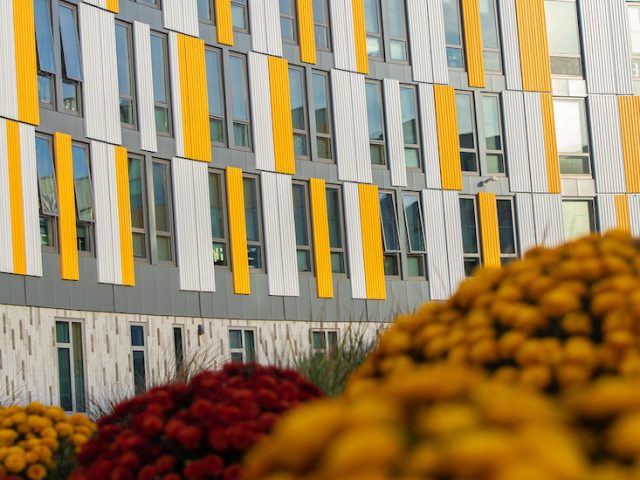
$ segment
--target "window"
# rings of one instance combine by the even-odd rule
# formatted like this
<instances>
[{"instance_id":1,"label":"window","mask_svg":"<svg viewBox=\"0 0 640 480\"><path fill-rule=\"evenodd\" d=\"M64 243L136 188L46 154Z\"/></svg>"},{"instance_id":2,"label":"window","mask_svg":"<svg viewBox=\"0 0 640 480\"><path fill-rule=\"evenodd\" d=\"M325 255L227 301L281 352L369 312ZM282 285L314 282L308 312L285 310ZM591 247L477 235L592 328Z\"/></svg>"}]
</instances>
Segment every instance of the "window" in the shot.
<instances>
[{"instance_id":1,"label":"window","mask_svg":"<svg viewBox=\"0 0 640 480\"><path fill-rule=\"evenodd\" d=\"M60 405L65 411L86 412L86 396L84 370L84 356L82 324L76 321L57 320L55 324L56 344L58 367Z\"/></svg>"},{"instance_id":2,"label":"window","mask_svg":"<svg viewBox=\"0 0 640 480\"><path fill-rule=\"evenodd\" d=\"M379 191L379 197L381 212L381 220L384 254L384 269L385 275L396 276L400 275L399 265L400 247L398 237L397 219L395 203L392 192L387 192Z\"/></svg>"},{"instance_id":3,"label":"window","mask_svg":"<svg viewBox=\"0 0 640 480\"><path fill-rule=\"evenodd\" d=\"M446 50L448 67L456 69L464 69L465 65L464 60L463 46L459 0L443 0L443 8L445 27Z\"/></svg>"},{"instance_id":4,"label":"window","mask_svg":"<svg viewBox=\"0 0 640 480\"><path fill-rule=\"evenodd\" d=\"M380 4L379 0L364 0L365 13L366 35L367 54L371 57L383 58L384 55L380 9Z\"/></svg>"},{"instance_id":5,"label":"window","mask_svg":"<svg viewBox=\"0 0 640 480\"><path fill-rule=\"evenodd\" d=\"M292 187L293 191L293 206L297 251L297 259L298 271L303 272L312 272L312 267L309 217L310 218L308 207L309 203L306 185L302 183L293 183Z\"/></svg>"},{"instance_id":6,"label":"window","mask_svg":"<svg viewBox=\"0 0 640 480\"><path fill-rule=\"evenodd\" d=\"M400 86L400 93L404 148L406 168L411 169L421 169L420 141L418 134L419 130L418 125L416 91L414 86Z\"/></svg>"},{"instance_id":7,"label":"window","mask_svg":"<svg viewBox=\"0 0 640 480\"><path fill-rule=\"evenodd\" d=\"M496 199L497 209L501 264L504 265L517 259L518 253L516 241L515 220L512 200L508 199Z\"/></svg>"},{"instance_id":8,"label":"window","mask_svg":"<svg viewBox=\"0 0 640 480\"><path fill-rule=\"evenodd\" d=\"M381 0L364 0L365 15L367 52L370 57L382 59L387 58L391 61L404 62L408 60L407 46L406 19L404 0Z\"/></svg>"},{"instance_id":9,"label":"window","mask_svg":"<svg viewBox=\"0 0 640 480\"><path fill-rule=\"evenodd\" d=\"M56 247L56 238L55 234L56 218L58 215L58 205L55 172L53 158L51 138L37 135L36 138L36 157L40 211L40 233L42 246L52 248Z\"/></svg>"},{"instance_id":10,"label":"window","mask_svg":"<svg viewBox=\"0 0 640 480\"><path fill-rule=\"evenodd\" d=\"M369 137L371 162L374 165L386 165L385 140L384 117L381 86L379 82L366 82L366 95Z\"/></svg>"},{"instance_id":11,"label":"window","mask_svg":"<svg viewBox=\"0 0 640 480\"><path fill-rule=\"evenodd\" d=\"M586 110L584 100L580 99L564 99L554 98L553 104L555 120L556 136L560 161L560 173L567 175L591 175L589 136L587 127Z\"/></svg>"},{"instance_id":12,"label":"window","mask_svg":"<svg viewBox=\"0 0 640 480\"><path fill-rule=\"evenodd\" d=\"M640 80L640 4L628 4L628 15L629 29L630 35L632 72L634 80Z\"/></svg>"},{"instance_id":13,"label":"window","mask_svg":"<svg viewBox=\"0 0 640 480\"><path fill-rule=\"evenodd\" d=\"M499 97L496 95L482 94L481 98L482 104L482 117L485 141L486 157L487 174L505 174L504 150L502 136L501 108Z\"/></svg>"},{"instance_id":14,"label":"window","mask_svg":"<svg viewBox=\"0 0 640 480\"><path fill-rule=\"evenodd\" d=\"M399 61L404 62L408 60L407 45L406 20L404 0L386 0L387 14L388 21L385 25L389 39L389 56L392 61Z\"/></svg>"},{"instance_id":15,"label":"window","mask_svg":"<svg viewBox=\"0 0 640 480\"><path fill-rule=\"evenodd\" d=\"M336 352L338 345L338 330L311 330L311 336L312 350L314 354L323 354L331 356Z\"/></svg>"},{"instance_id":16,"label":"window","mask_svg":"<svg viewBox=\"0 0 640 480\"><path fill-rule=\"evenodd\" d=\"M132 61L133 57L131 47L132 43L131 38L131 28L129 24L116 22L115 28L119 93L120 97L119 99L120 119L122 124L129 126L134 126L135 122L135 104L134 93L135 89L134 85Z\"/></svg>"},{"instance_id":17,"label":"window","mask_svg":"<svg viewBox=\"0 0 640 480\"><path fill-rule=\"evenodd\" d=\"M331 50L329 18L327 0L312 0L312 4L314 21L314 28L316 48L322 50Z\"/></svg>"},{"instance_id":18,"label":"window","mask_svg":"<svg viewBox=\"0 0 640 480\"><path fill-rule=\"evenodd\" d=\"M595 214L595 209L593 200L563 200L562 204L563 210L563 220L565 241L569 241L596 231Z\"/></svg>"},{"instance_id":19,"label":"window","mask_svg":"<svg viewBox=\"0 0 640 480\"><path fill-rule=\"evenodd\" d=\"M160 4L161 0L137 0L141 3L158 8L160 7Z\"/></svg>"},{"instance_id":20,"label":"window","mask_svg":"<svg viewBox=\"0 0 640 480\"><path fill-rule=\"evenodd\" d=\"M198 16L199 20L204 22L213 23L214 17L214 8L212 4L212 0L197 0L197 4Z\"/></svg>"},{"instance_id":21,"label":"window","mask_svg":"<svg viewBox=\"0 0 640 480\"><path fill-rule=\"evenodd\" d=\"M219 49L207 48L205 52L207 81L209 110L209 118L211 138L212 143L224 145L226 136L225 128L224 109L224 98L222 78L221 57L221 53Z\"/></svg>"},{"instance_id":22,"label":"window","mask_svg":"<svg viewBox=\"0 0 640 480\"><path fill-rule=\"evenodd\" d=\"M248 32L247 0L231 0L232 20L233 29L239 31L244 32Z\"/></svg>"},{"instance_id":23,"label":"window","mask_svg":"<svg viewBox=\"0 0 640 480\"><path fill-rule=\"evenodd\" d=\"M339 187L332 187L326 186L326 195L328 219L329 230L330 248L331 264L333 273L346 273L344 256L345 257L343 225L343 212Z\"/></svg>"},{"instance_id":24,"label":"window","mask_svg":"<svg viewBox=\"0 0 640 480\"><path fill-rule=\"evenodd\" d=\"M88 252L92 252L92 225L94 220L93 197L91 177L88 152L87 146L73 142L72 149L72 155L77 221L77 245L78 251Z\"/></svg>"},{"instance_id":25,"label":"window","mask_svg":"<svg viewBox=\"0 0 640 480\"><path fill-rule=\"evenodd\" d=\"M479 5L482 34L483 48L483 56L485 69L489 72L493 72L498 73L502 72L502 67L499 35L495 0L480 0Z\"/></svg>"},{"instance_id":26,"label":"window","mask_svg":"<svg viewBox=\"0 0 640 480\"><path fill-rule=\"evenodd\" d=\"M183 372L184 367L185 363L185 356L183 328L182 326L173 326L174 353L176 362L176 373L179 374Z\"/></svg>"},{"instance_id":27,"label":"window","mask_svg":"<svg viewBox=\"0 0 640 480\"><path fill-rule=\"evenodd\" d=\"M168 70L167 61L168 55L167 51L166 36L163 34L151 32L151 45L152 67L154 98L156 131L162 134L170 134L171 130L171 124L169 106L168 79Z\"/></svg>"},{"instance_id":28,"label":"window","mask_svg":"<svg viewBox=\"0 0 640 480\"><path fill-rule=\"evenodd\" d=\"M172 219L171 196L171 181L170 177L169 164L163 161L154 160L152 165L153 175L155 225L156 229L155 235L157 251L157 257L159 262L173 262Z\"/></svg>"},{"instance_id":29,"label":"window","mask_svg":"<svg viewBox=\"0 0 640 480\"><path fill-rule=\"evenodd\" d=\"M289 78L291 105L291 109L293 130L294 152L297 157L308 157L307 122L304 71L300 68L289 68Z\"/></svg>"},{"instance_id":30,"label":"window","mask_svg":"<svg viewBox=\"0 0 640 480\"><path fill-rule=\"evenodd\" d=\"M60 29L63 63L62 61L63 68L62 83L63 107L66 111L78 113L81 111L80 98L80 84L83 80L82 76L80 58L80 49L78 35L77 11L75 6L67 4L59 3L59 13Z\"/></svg>"},{"instance_id":31,"label":"window","mask_svg":"<svg viewBox=\"0 0 640 480\"><path fill-rule=\"evenodd\" d=\"M147 387L146 358L146 354L145 337L146 337L144 325L131 324L130 328L132 356L132 369L134 381L134 388L135 396L144 393Z\"/></svg>"},{"instance_id":32,"label":"window","mask_svg":"<svg viewBox=\"0 0 640 480\"><path fill-rule=\"evenodd\" d=\"M231 91L233 108L233 116L234 146L246 149L251 149L250 132L250 126L249 101L247 77L246 58L244 55L236 54L232 54L229 58L231 70L231 77L233 80Z\"/></svg>"},{"instance_id":33,"label":"window","mask_svg":"<svg viewBox=\"0 0 640 480\"><path fill-rule=\"evenodd\" d=\"M260 204L258 194L257 178L253 177L245 177L243 178L244 198L248 251L248 259L250 268L262 269L262 248L261 244L262 240L260 214Z\"/></svg>"},{"instance_id":34,"label":"window","mask_svg":"<svg viewBox=\"0 0 640 480\"><path fill-rule=\"evenodd\" d=\"M54 80L56 72L50 10L50 5L48 0L34 0L34 10L37 50L38 62L38 88L39 102L44 106L54 107L55 102L55 95Z\"/></svg>"},{"instance_id":35,"label":"window","mask_svg":"<svg viewBox=\"0 0 640 480\"><path fill-rule=\"evenodd\" d=\"M222 173L211 171L209 173L209 186L210 208L212 235L212 243L213 261L216 266L228 266L227 253L228 249L227 244L226 223L225 206L224 202L225 197L223 189Z\"/></svg>"},{"instance_id":36,"label":"window","mask_svg":"<svg viewBox=\"0 0 640 480\"><path fill-rule=\"evenodd\" d=\"M135 258L147 258L146 218L146 202L143 159L135 156L129 156L128 161L129 185L132 232L133 253Z\"/></svg>"},{"instance_id":37,"label":"window","mask_svg":"<svg viewBox=\"0 0 640 480\"><path fill-rule=\"evenodd\" d=\"M255 334L254 330L248 329L231 329L229 332L229 344L231 361L239 363L252 363L256 362L255 341Z\"/></svg>"},{"instance_id":38,"label":"window","mask_svg":"<svg viewBox=\"0 0 640 480\"><path fill-rule=\"evenodd\" d=\"M545 9L547 33L550 53L551 73L555 75L582 76L580 45L575 0L545 0Z\"/></svg>"},{"instance_id":39,"label":"window","mask_svg":"<svg viewBox=\"0 0 640 480\"><path fill-rule=\"evenodd\" d=\"M426 272L425 258L426 256L426 245L424 233L423 220L422 212L419 195L404 193L403 200L405 223L407 234L407 273L409 277L426 277Z\"/></svg>"},{"instance_id":40,"label":"window","mask_svg":"<svg viewBox=\"0 0 640 480\"><path fill-rule=\"evenodd\" d=\"M476 203L474 198L463 198L460 198L460 207L463 247L463 257L465 274L468 276L472 275L475 269L480 266L479 234L477 226Z\"/></svg>"},{"instance_id":41,"label":"window","mask_svg":"<svg viewBox=\"0 0 640 480\"><path fill-rule=\"evenodd\" d=\"M312 75L316 130L316 139L317 155L319 159L324 160L332 161L333 157L332 128L331 110L330 105L331 98L329 92L329 78L327 73L314 71Z\"/></svg>"},{"instance_id":42,"label":"window","mask_svg":"<svg viewBox=\"0 0 640 480\"><path fill-rule=\"evenodd\" d=\"M296 15L294 1L295 0L279 0L280 12L280 21L282 40L288 43L297 43Z\"/></svg>"},{"instance_id":43,"label":"window","mask_svg":"<svg viewBox=\"0 0 640 480\"><path fill-rule=\"evenodd\" d=\"M473 106L473 97L471 93L456 92L456 105L458 128L459 134L461 167L463 172L474 172L479 173L477 153L477 147L475 123L475 118Z\"/></svg>"}]
</instances>

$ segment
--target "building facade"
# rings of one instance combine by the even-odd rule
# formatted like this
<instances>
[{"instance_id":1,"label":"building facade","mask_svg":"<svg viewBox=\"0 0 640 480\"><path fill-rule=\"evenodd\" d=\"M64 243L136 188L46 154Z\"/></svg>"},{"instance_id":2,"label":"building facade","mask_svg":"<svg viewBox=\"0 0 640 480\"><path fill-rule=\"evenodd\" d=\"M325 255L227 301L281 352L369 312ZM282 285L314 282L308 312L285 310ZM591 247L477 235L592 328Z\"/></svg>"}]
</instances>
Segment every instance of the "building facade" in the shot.
<instances>
[{"instance_id":1,"label":"building facade","mask_svg":"<svg viewBox=\"0 0 640 480\"><path fill-rule=\"evenodd\" d=\"M640 235L640 96L640 24L640 1L607 0L0 0L0 400L39 400L79 411L103 397L140 391L199 355L224 360L278 362L298 352L330 349L354 328L371 336L400 313L411 311L426 300L443 300L478 265L500 266L538 244L552 245L585 233L621 227Z\"/></svg>"}]
</instances>

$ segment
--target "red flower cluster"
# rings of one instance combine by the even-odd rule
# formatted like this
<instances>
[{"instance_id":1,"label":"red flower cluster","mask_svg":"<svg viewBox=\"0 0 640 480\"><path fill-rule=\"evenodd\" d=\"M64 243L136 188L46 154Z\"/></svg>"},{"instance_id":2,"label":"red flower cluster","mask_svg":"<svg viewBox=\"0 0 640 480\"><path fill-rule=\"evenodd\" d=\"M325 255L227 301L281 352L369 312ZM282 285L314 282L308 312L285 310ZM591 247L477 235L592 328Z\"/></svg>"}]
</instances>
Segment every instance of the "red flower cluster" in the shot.
<instances>
[{"instance_id":1,"label":"red flower cluster","mask_svg":"<svg viewBox=\"0 0 640 480\"><path fill-rule=\"evenodd\" d=\"M190 383L162 386L117 405L112 413L99 421L97 435L85 445L78 457L80 468L71 476L71 480L178 480L183 479L196 480L213 479L234 480L240 478L241 470L239 464L245 451L266 434L281 414L297 404L321 396L320 390L292 370L285 370L251 364L228 364L219 372L205 372L193 378Z\"/></svg>"}]
</instances>

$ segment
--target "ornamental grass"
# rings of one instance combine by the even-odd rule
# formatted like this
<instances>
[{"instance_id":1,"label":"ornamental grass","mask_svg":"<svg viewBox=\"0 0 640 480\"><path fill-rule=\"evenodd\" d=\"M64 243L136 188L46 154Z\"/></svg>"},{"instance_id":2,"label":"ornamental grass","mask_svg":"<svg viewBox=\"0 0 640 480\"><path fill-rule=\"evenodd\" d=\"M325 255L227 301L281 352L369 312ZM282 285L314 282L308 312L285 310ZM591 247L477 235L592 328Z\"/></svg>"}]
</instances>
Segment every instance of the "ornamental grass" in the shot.
<instances>
[{"instance_id":1,"label":"ornamental grass","mask_svg":"<svg viewBox=\"0 0 640 480\"><path fill-rule=\"evenodd\" d=\"M34 402L25 407L14 406L0 407L0 478L39 480L45 478L51 480L66 479L76 464L76 453L88 440L96 430L95 424L82 414L67 415L61 408L47 406Z\"/></svg>"}]
</instances>

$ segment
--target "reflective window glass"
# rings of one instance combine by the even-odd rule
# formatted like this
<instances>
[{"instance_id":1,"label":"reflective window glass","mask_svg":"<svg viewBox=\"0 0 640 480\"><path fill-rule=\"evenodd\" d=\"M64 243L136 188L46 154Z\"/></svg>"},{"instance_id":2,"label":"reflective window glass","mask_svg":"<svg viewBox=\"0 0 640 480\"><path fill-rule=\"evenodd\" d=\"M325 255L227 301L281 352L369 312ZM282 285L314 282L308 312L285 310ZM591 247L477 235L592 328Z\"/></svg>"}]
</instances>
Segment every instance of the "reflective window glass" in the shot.
<instances>
[{"instance_id":1,"label":"reflective window glass","mask_svg":"<svg viewBox=\"0 0 640 480\"><path fill-rule=\"evenodd\" d=\"M59 13L60 27L65 73L66 77L71 80L82 81L82 76L80 58L80 49L78 37L78 32L75 14L75 10L69 6L60 4Z\"/></svg>"},{"instance_id":2,"label":"reflective window glass","mask_svg":"<svg viewBox=\"0 0 640 480\"><path fill-rule=\"evenodd\" d=\"M38 59L39 70L51 73L56 74L56 68L53 47L53 39L49 4L47 0L34 0L34 13Z\"/></svg>"},{"instance_id":3,"label":"reflective window glass","mask_svg":"<svg viewBox=\"0 0 640 480\"><path fill-rule=\"evenodd\" d=\"M74 144L72 148L72 153L75 195L78 220L83 221L93 221L94 217L93 209L91 175L90 173L86 147Z\"/></svg>"},{"instance_id":4,"label":"reflective window glass","mask_svg":"<svg viewBox=\"0 0 640 480\"><path fill-rule=\"evenodd\" d=\"M41 211L43 214L58 215L57 192L55 174L50 140L42 137L36 137L36 160Z\"/></svg>"}]
</instances>

